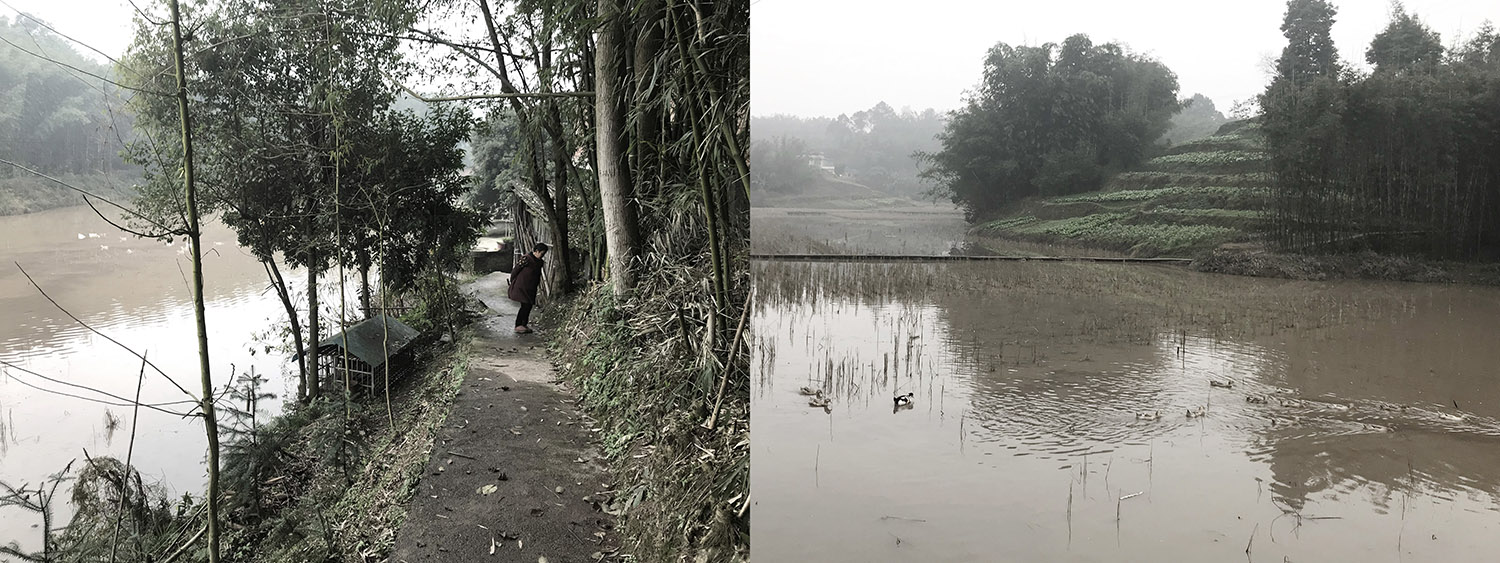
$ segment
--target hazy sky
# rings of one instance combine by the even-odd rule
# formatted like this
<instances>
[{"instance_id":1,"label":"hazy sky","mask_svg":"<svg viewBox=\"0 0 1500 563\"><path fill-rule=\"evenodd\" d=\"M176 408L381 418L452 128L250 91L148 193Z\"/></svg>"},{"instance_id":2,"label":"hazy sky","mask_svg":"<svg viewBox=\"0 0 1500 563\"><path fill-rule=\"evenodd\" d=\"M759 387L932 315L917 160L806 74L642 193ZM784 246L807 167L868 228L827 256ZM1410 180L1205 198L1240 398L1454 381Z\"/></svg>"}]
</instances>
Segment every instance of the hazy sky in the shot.
<instances>
[{"instance_id":1,"label":"hazy sky","mask_svg":"<svg viewBox=\"0 0 1500 563\"><path fill-rule=\"evenodd\" d=\"M1285 0L1032 0L1028 1L934 0L752 0L752 115L834 116L868 108L883 100L895 108L952 110L960 106L965 92L979 82L985 51L997 42L1032 45L1060 41L1075 33L1086 33L1097 43L1117 41L1160 60L1177 74L1183 98L1197 92L1210 96L1221 111L1260 92L1268 80L1265 59L1277 57L1285 42L1279 31ZM1405 6L1450 44L1456 37L1469 38L1485 19L1500 23L1500 0L1405 0ZM1387 25L1391 4L1385 0L1333 0L1338 10L1332 36L1342 58L1362 65L1370 39Z\"/></svg>"},{"instance_id":2,"label":"hazy sky","mask_svg":"<svg viewBox=\"0 0 1500 563\"><path fill-rule=\"evenodd\" d=\"M59 31L117 58L123 54L132 37L134 10L126 0L0 0L0 14L14 22L18 10L28 13L46 22ZM155 3L150 0L136 0L136 4L149 11ZM78 51L98 60L103 60L97 54L80 47ZM1 43L0 48L10 48Z\"/></svg>"}]
</instances>

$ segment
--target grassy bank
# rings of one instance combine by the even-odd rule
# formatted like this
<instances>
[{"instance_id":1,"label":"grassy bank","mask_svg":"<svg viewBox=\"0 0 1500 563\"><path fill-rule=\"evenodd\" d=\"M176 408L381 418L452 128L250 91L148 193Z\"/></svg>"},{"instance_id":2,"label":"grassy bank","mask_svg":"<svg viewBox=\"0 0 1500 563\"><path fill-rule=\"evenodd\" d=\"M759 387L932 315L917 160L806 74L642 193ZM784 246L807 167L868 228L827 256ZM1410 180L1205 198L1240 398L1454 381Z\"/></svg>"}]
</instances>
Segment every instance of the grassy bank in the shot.
<instances>
[{"instance_id":1,"label":"grassy bank","mask_svg":"<svg viewBox=\"0 0 1500 563\"><path fill-rule=\"evenodd\" d=\"M1253 122L1235 122L1225 126L1215 135L1179 145L1129 171L1118 174L1101 191L1023 201L1001 215L974 226L972 233L980 238L1064 244L1104 249L1140 257L1190 257L1228 243L1254 241L1267 224L1266 208L1270 194L1269 166L1259 125Z\"/></svg>"},{"instance_id":2,"label":"grassy bank","mask_svg":"<svg viewBox=\"0 0 1500 563\"><path fill-rule=\"evenodd\" d=\"M406 517L406 508L431 453L436 432L443 425L467 369L470 334L462 334L456 346L436 345L422 353L420 368L393 389L390 416L379 397L353 405L347 414L342 404L327 402L299 408L273 420L262 433L265 445L257 450L271 462L260 477L260 513L240 512L226 542L225 554L233 560L272 563L318 561L361 562L380 559L391 549L396 531Z\"/></svg>"},{"instance_id":3,"label":"grassy bank","mask_svg":"<svg viewBox=\"0 0 1500 563\"><path fill-rule=\"evenodd\" d=\"M0 178L0 216L16 215L83 204L82 196L77 192L49 180L17 171L10 178ZM111 173L88 174L68 174L57 176L58 179L80 188L123 204L128 201L134 185L140 178L140 171L116 171Z\"/></svg>"},{"instance_id":4,"label":"grassy bank","mask_svg":"<svg viewBox=\"0 0 1500 563\"><path fill-rule=\"evenodd\" d=\"M1314 255L1269 253L1250 249L1230 249L1212 250L1197 257L1192 264L1193 269L1205 272L1302 280L1349 279L1366 279L1436 283L1461 283L1481 285L1500 285L1500 263L1473 263L1429 260L1400 256L1383 255L1370 252L1340 255Z\"/></svg>"},{"instance_id":5,"label":"grassy bank","mask_svg":"<svg viewBox=\"0 0 1500 563\"><path fill-rule=\"evenodd\" d=\"M642 561L747 561L749 545L749 408L747 347L742 345L733 357L716 417L714 413L723 371L716 364L733 339L703 335L732 334L738 319L707 320L708 303L706 268L666 262L653 254L647 259L661 261L643 270L651 273L632 298L619 302L605 285L594 286L566 303L552 338L551 353L561 373L575 384L585 409L599 423L603 446L616 478L616 506L627 542L623 551ZM745 295L730 298L743 304ZM712 429L704 427L714 417Z\"/></svg>"}]
</instances>

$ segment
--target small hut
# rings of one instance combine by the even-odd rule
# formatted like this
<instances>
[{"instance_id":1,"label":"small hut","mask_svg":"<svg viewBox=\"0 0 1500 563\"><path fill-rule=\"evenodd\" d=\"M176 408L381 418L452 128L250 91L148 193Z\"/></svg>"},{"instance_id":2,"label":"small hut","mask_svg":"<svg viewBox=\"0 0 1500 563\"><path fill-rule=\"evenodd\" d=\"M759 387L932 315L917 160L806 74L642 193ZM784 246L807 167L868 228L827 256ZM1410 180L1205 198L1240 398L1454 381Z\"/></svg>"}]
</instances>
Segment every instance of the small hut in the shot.
<instances>
[{"instance_id":1,"label":"small hut","mask_svg":"<svg viewBox=\"0 0 1500 563\"><path fill-rule=\"evenodd\" d=\"M395 318L387 315L378 315L351 326L344 331L324 339L318 343L320 361L317 372L321 382L336 383L343 379L345 351L349 353L347 369L352 389L372 393L379 389L384 380L386 363L391 362L391 376L398 375L406 351L419 336L419 332Z\"/></svg>"}]
</instances>

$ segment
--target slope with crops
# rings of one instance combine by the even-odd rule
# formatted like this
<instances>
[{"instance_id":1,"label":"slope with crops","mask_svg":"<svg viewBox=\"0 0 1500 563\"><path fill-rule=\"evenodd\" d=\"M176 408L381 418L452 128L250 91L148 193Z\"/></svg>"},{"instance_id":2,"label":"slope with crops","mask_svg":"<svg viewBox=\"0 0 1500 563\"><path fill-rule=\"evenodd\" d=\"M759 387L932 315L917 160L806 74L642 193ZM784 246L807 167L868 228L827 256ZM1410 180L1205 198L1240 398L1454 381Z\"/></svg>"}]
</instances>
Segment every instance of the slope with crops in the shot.
<instances>
[{"instance_id":1,"label":"slope with crops","mask_svg":"<svg viewBox=\"0 0 1500 563\"><path fill-rule=\"evenodd\" d=\"M1225 124L1215 135L1178 145L1132 169L1112 176L1101 190L1064 196L1031 198L1014 204L993 219L976 225L971 232L982 239L1003 239L1068 244L1119 252L1140 257L1175 256L1189 257L1225 244L1257 241L1268 222L1267 207L1272 179L1259 123L1252 119ZM990 240L985 244L996 248L1004 245L998 240Z\"/></svg>"}]
</instances>

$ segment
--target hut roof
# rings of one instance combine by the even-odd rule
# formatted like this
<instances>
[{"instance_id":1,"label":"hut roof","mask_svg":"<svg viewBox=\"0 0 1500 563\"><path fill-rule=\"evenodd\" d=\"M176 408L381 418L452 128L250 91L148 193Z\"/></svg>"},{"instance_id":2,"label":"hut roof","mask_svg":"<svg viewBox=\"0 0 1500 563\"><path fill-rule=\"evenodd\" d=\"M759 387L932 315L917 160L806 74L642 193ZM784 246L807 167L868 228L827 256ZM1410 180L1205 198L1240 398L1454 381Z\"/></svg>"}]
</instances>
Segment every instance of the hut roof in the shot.
<instances>
[{"instance_id":1,"label":"hut roof","mask_svg":"<svg viewBox=\"0 0 1500 563\"><path fill-rule=\"evenodd\" d=\"M388 350L390 356L394 356L414 341L420 335L417 331L393 317L386 315L378 315L353 325L344 331L324 339L318 343L319 350L330 347L347 349L350 353L373 368L384 365L386 356L382 350Z\"/></svg>"}]
</instances>

